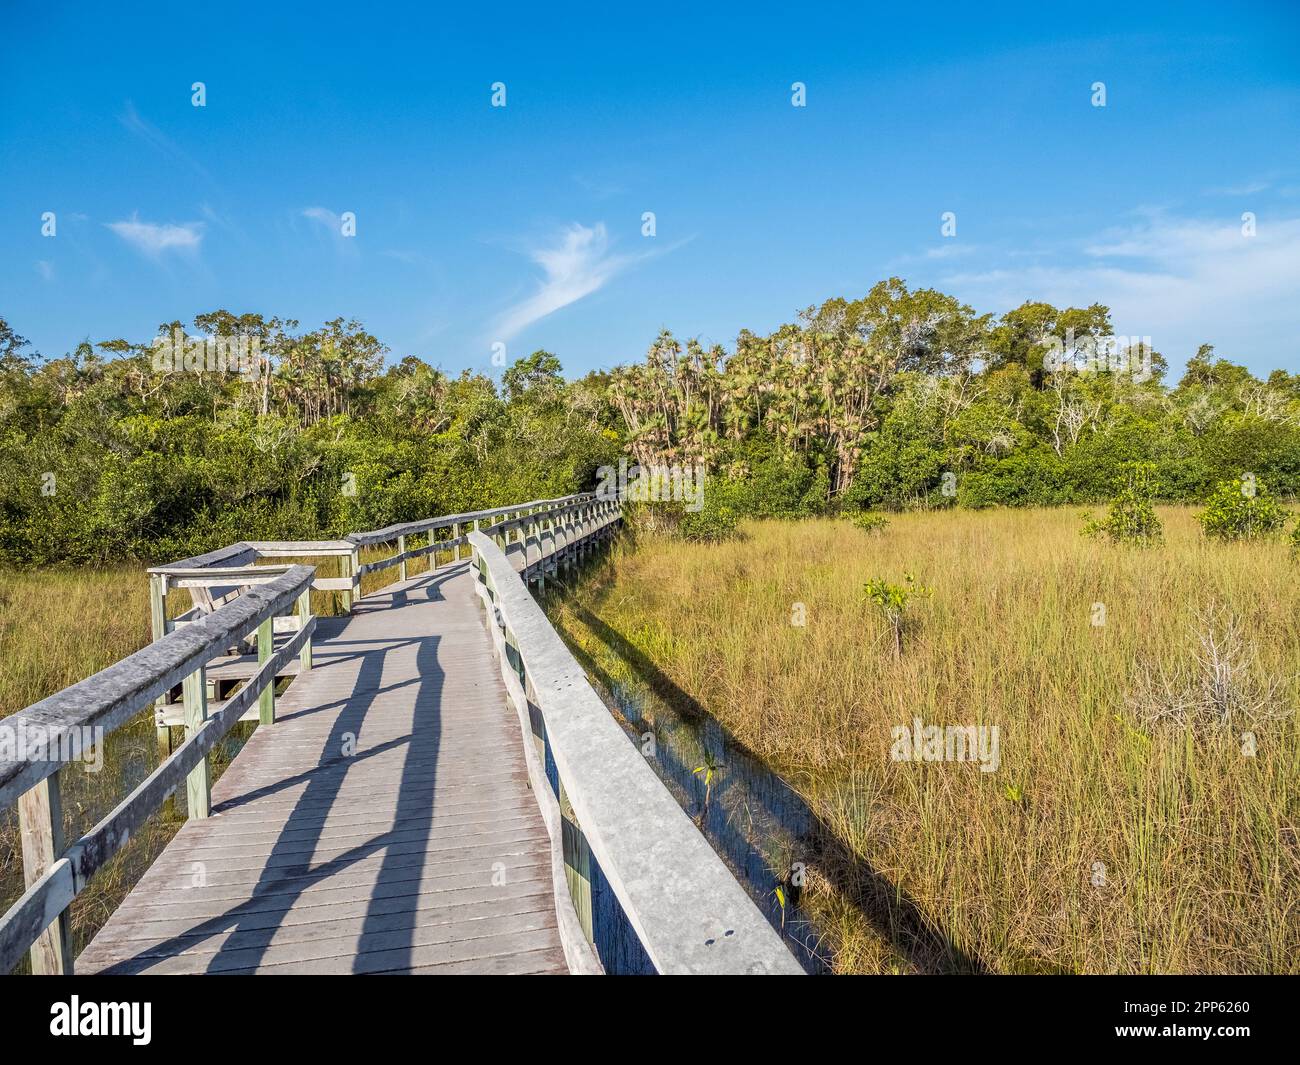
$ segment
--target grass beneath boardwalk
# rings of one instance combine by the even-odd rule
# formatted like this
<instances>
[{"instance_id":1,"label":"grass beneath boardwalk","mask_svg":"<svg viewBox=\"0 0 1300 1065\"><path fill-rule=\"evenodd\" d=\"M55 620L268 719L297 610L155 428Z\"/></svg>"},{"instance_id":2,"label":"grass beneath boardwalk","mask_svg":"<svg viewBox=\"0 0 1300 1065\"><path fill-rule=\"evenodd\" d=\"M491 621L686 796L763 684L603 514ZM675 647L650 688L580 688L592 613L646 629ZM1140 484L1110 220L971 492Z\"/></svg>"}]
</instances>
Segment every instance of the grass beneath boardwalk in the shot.
<instances>
[{"instance_id":1,"label":"grass beneath boardwalk","mask_svg":"<svg viewBox=\"0 0 1300 1065\"><path fill-rule=\"evenodd\" d=\"M981 969L1003 972L1300 972L1300 570L1281 543L1226 545L1205 542L1190 509L1163 508L1167 543L1151 550L1116 547L1082 538L1075 510L916 513L893 516L884 532L867 533L845 522L749 523L741 541L693 546L651 538L619 550L552 612L567 636L613 677L648 658L661 674L658 687L699 704L801 791L821 820L807 846L811 880L804 900L826 937L839 972ZM893 729L920 717L925 724L998 726L1000 765L995 773L970 762L893 760ZM872 577L900 584L908 571L934 594L912 605L899 656L888 624L863 593Z\"/></svg>"}]
</instances>

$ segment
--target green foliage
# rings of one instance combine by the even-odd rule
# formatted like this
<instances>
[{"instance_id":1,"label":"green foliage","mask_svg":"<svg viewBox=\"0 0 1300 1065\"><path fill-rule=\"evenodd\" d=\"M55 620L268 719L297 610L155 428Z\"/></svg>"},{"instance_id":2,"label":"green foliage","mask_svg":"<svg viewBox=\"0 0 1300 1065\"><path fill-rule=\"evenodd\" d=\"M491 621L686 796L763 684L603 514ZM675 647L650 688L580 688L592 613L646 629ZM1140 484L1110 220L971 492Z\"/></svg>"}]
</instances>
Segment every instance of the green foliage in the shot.
<instances>
[{"instance_id":1,"label":"green foliage","mask_svg":"<svg viewBox=\"0 0 1300 1065\"><path fill-rule=\"evenodd\" d=\"M678 534L684 539L691 542L719 542L734 538L738 533L739 514L729 506L710 497L706 490L705 503L699 511L683 513L678 526Z\"/></svg>"},{"instance_id":2,"label":"green foliage","mask_svg":"<svg viewBox=\"0 0 1300 1065\"><path fill-rule=\"evenodd\" d=\"M903 635L907 625L909 608L915 598L927 598L933 595L933 589L917 584L914 574L909 572L904 575L905 585L893 584L882 578L872 578L865 585L866 600L874 606L888 624L893 636L896 657L901 656Z\"/></svg>"},{"instance_id":3,"label":"green foliage","mask_svg":"<svg viewBox=\"0 0 1300 1065\"><path fill-rule=\"evenodd\" d=\"M1127 464L1125 484L1112 500L1106 518L1099 521L1086 514L1083 534L1090 536L1103 536L1115 543L1132 544L1144 546L1160 543L1163 539L1163 529L1152 503L1158 488L1154 463L1138 463Z\"/></svg>"},{"instance_id":4,"label":"green foliage","mask_svg":"<svg viewBox=\"0 0 1300 1065\"><path fill-rule=\"evenodd\" d=\"M868 533L875 533L882 532L889 526L889 519L883 514L866 511L862 511L851 514L849 519L854 526Z\"/></svg>"},{"instance_id":5,"label":"green foliage","mask_svg":"<svg viewBox=\"0 0 1300 1065\"><path fill-rule=\"evenodd\" d=\"M357 323L337 319L308 334L295 333L297 323L215 312L196 318L196 327L220 336L247 331L258 337L271 374L253 380L218 371L155 371L146 346L113 340L48 362L24 356L24 345L0 318L0 562L19 565L137 559L164 563L242 539L331 539L352 530L582 490L594 483L596 468L617 461L620 445L611 410L588 380L566 383L553 356L541 351L509 368L508 397L488 377L465 373L454 379L413 357L382 370L382 346Z\"/></svg>"},{"instance_id":6,"label":"green foliage","mask_svg":"<svg viewBox=\"0 0 1300 1065\"><path fill-rule=\"evenodd\" d=\"M354 529L591 487L597 469L626 453L642 465L704 464L708 472L705 511L681 517L681 534L707 540L733 535L740 517L780 518L883 509L1074 505L1106 501L1135 464L1150 464L1164 500L1198 500L1246 469L1284 500L1300 495L1300 375L1277 370L1264 381L1202 346L1175 387L1165 383L1166 361L1152 352L1150 377L1081 365L1079 356L1110 336L1109 309L1028 303L993 318L933 289L914 289L891 277L855 300L828 299L763 337L742 329L733 352L661 333L643 363L565 381L558 357L541 349L503 370L501 383L468 371L453 377L411 355L386 367L387 348L358 322L338 317L306 332L294 320L216 310L193 319L198 335L259 341L259 375L155 370L148 342L111 339L44 360L0 318L0 562L20 565L136 558L166 561L245 537L333 537ZM1155 531L1148 504L1123 490L1096 531L1123 540L1150 541ZM1255 535L1270 529L1263 499L1242 515L1208 518L1210 535Z\"/></svg>"},{"instance_id":7,"label":"green foliage","mask_svg":"<svg viewBox=\"0 0 1300 1065\"><path fill-rule=\"evenodd\" d=\"M1205 534L1209 537L1226 541L1267 538L1282 530L1290 515L1288 511L1280 505L1261 480L1248 473L1238 480L1230 480L1219 483L1207 502L1207 508L1199 517Z\"/></svg>"},{"instance_id":8,"label":"green foliage","mask_svg":"<svg viewBox=\"0 0 1300 1065\"><path fill-rule=\"evenodd\" d=\"M1291 555L1293 559L1300 561L1300 518L1298 518L1290 533L1288 539Z\"/></svg>"}]
</instances>

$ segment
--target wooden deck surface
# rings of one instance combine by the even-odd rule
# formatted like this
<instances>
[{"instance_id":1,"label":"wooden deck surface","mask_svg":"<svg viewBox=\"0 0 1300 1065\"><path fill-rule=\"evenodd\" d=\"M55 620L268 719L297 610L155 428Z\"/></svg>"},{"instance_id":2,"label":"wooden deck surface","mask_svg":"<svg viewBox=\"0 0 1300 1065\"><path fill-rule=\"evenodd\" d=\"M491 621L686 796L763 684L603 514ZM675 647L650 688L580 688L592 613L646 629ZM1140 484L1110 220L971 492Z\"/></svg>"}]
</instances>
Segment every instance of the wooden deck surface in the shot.
<instances>
[{"instance_id":1,"label":"wooden deck surface","mask_svg":"<svg viewBox=\"0 0 1300 1065\"><path fill-rule=\"evenodd\" d=\"M313 664L278 700L276 725L258 729L213 789L213 817L187 822L76 962L77 972L152 973L553 973L567 971L557 928L548 836L528 782L518 718L508 706L466 563L394 585L361 600L349 618L320 618Z\"/></svg>"}]
</instances>

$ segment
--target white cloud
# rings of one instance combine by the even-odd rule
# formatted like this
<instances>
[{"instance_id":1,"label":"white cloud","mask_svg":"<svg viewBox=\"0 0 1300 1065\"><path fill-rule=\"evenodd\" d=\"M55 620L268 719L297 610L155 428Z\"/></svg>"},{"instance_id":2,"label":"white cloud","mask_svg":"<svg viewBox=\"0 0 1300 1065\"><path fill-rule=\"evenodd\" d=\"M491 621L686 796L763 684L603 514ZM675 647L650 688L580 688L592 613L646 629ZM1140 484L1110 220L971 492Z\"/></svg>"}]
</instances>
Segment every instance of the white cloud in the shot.
<instances>
[{"instance_id":1,"label":"white cloud","mask_svg":"<svg viewBox=\"0 0 1300 1065\"><path fill-rule=\"evenodd\" d=\"M204 224L200 222L161 225L139 221L137 216L133 214L130 220L106 223L107 228L141 252L155 258L169 251L192 253L198 250L203 236Z\"/></svg>"},{"instance_id":2,"label":"white cloud","mask_svg":"<svg viewBox=\"0 0 1300 1065\"><path fill-rule=\"evenodd\" d=\"M341 230L342 220L340 215L324 207L318 206L313 206L301 209L301 216L317 222L324 226L335 234L339 234Z\"/></svg>"},{"instance_id":3,"label":"white cloud","mask_svg":"<svg viewBox=\"0 0 1300 1065\"><path fill-rule=\"evenodd\" d=\"M1266 191L1271 187L1271 181L1265 180L1254 180L1231 186L1214 187L1204 190L1204 194L1208 196L1229 197L1237 197L1253 195Z\"/></svg>"},{"instance_id":4,"label":"white cloud","mask_svg":"<svg viewBox=\"0 0 1300 1065\"><path fill-rule=\"evenodd\" d=\"M45 260L36 260L35 267L40 276L47 282L53 281L55 274L53 264Z\"/></svg>"},{"instance_id":5,"label":"white cloud","mask_svg":"<svg viewBox=\"0 0 1300 1065\"><path fill-rule=\"evenodd\" d=\"M205 179L211 182L211 177L206 168L153 125L141 116L131 100L127 100L122 114L118 116L121 123L127 130L161 154L193 170Z\"/></svg>"},{"instance_id":6,"label":"white cloud","mask_svg":"<svg viewBox=\"0 0 1300 1065\"><path fill-rule=\"evenodd\" d=\"M1009 252L1006 263L980 272L951 273L940 281L965 301L1004 311L1028 300L1042 300L1061 306L1100 303L1110 306L1116 334L1149 336L1176 369L1202 342L1214 344L1222 356L1241 360L1259 370L1298 365L1294 338L1300 333L1300 254L1300 218L1260 218L1255 236L1243 236L1241 222L1170 217L1158 212L1139 224L1106 232L1075 247L1060 247L1024 266Z\"/></svg>"},{"instance_id":7,"label":"white cloud","mask_svg":"<svg viewBox=\"0 0 1300 1065\"><path fill-rule=\"evenodd\" d=\"M591 228L575 223L563 230L551 245L531 249L528 254L543 270L545 277L536 293L509 309L496 323L495 337L507 341L538 320L597 291L619 272L639 257L611 255L609 248L609 239L603 222Z\"/></svg>"},{"instance_id":8,"label":"white cloud","mask_svg":"<svg viewBox=\"0 0 1300 1065\"><path fill-rule=\"evenodd\" d=\"M948 243L927 249L924 254L925 258L933 260L966 257L974 254L977 249L975 245L965 244Z\"/></svg>"}]
</instances>

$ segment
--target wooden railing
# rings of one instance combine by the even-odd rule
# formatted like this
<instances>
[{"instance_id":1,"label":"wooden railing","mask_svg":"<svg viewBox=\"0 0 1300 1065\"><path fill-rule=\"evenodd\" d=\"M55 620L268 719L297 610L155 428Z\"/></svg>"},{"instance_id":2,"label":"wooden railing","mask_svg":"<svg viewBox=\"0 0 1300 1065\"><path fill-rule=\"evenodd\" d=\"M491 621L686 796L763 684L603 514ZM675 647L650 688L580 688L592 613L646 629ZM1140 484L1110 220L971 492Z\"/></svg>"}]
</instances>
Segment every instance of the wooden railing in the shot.
<instances>
[{"instance_id":1,"label":"wooden railing","mask_svg":"<svg viewBox=\"0 0 1300 1065\"><path fill-rule=\"evenodd\" d=\"M435 569L437 553L446 553L454 563L468 552L466 533L494 520L521 520L558 510L591 496L573 495L433 518L350 534L341 540L288 541L241 541L204 554L148 569L153 640L203 618L213 610L237 597L244 588L282 570L258 564L264 560L293 559L341 566L341 576L325 576L317 569L311 583L312 591L341 592L344 610L350 612L361 597L361 577L399 566L398 580L408 578L408 561L427 556ZM155 703L155 724L160 757L167 757L172 749L173 729L183 723L183 709L174 692L164 692ZM177 589L190 592L190 609L169 618L169 596ZM378 550L388 543L396 546L393 554L361 563L361 549ZM275 632L293 631L293 618L277 619ZM209 678L213 697L217 697L224 680Z\"/></svg>"},{"instance_id":2,"label":"wooden railing","mask_svg":"<svg viewBox=\"0 0 1300 1065\"><path fill-rule=\"evenodd\" d=\"M570 503L547 514L506 520L470 535L478 590L485 605L505 687L520 720L531 781L550 835L561 934L571 971L802 974L802 970L769 923L616 722L526 586L571 567L609 535L621 517L620 503L589 498Z\"/></svg>"},{"instance_id":3,"label":"wooden railing","mask_svg":"<svg viewBox=\"0 0 1300 1065\"><path fill-rule=\"evenodd\" d=\"M451 552L454 561L460 561L462 547L468 545L465 534L493 521L516 520L556 510L593 496L574 495L464 513L442 516L349 535L340 540L293 541L241 541L208 553L149 569L151 588L151 611L154 640L173 629L185 626L236 595L251 567L262 559L339 559L343 572L338 576L314 575L312 590L342 592L344 609L349 610L361 596L361 578L367 574L400 566L398 578L405 580L408 561L439 552ZM175 618L168 618L168 593L177 588L189 589L195 605ZM364 563L360 561L361 548L379 548L387 543L397 546L394 554ZM411 545L409 540L423 538L426 543ZM449 534L438 540L438 532Z\"/></svg>"},{"instance_id":4,"label":"wooden railing","mask_svg":"<svg viewBox=\"0 0 1300 1065\"><path fill-rule=\"evenodd\" d=\"M8 973L30 947L33 973L70 973L73 965L66 909L87 883L184 781L190 818L208 817L210 805L209 751L256 702L261 723L275 722L274 681L286 662L299 655L303 669L309 669L316 619L309 611L313 568L292 565L240 580L253 586L193 624L166 633L156 641L93 676L0 721L0 729L8 730L16 753L0 762L0 810L18 803L26 891L0 920L0 972ZM184 692L185 741L93 829L69 845L64 842L58 770L146 709L152 701L179 684ZM234 696L216 708L208 705L205 671L211 659L253 636L259 665ZM295 635L278 649L274 647L275 619L296 611Z\"/></svg>"},{"instance_id":5,"label":"wooden railing","mask_svg":"<svg viewBox=\"0 0 1300 1065\"><path fill-rule=\"evenodd\" d=\"M593 941L615 971L638 968L638 957L659 972L801 972L770 926L615 723L526 588L529 581L541 588L609 537L621 516L620 504L586 494L405 523L332 541L246 541L150 571L153 643L91 677L0 721L0 729L32 733L23 754L0 758L0 811L18 803L26 891L0 920L0 972L9 972L29 949L34 974L72 971L67 909L86 884L184 781L190 817L207 817L210 806L209 752L238 720L254 715L264 725L275 721L275 682L297 657L300 672L312 668L311 589L343 591L349 610L360 595L360 576L399 565L402 579L412 558L469 547L506 687L524 730L530 777L550 833L561 932L572 971L601 971ZM64 839L58 771L154 702L160 730L183 724L185 739L95 827L69 845ZM207 671L214 658L248 648L250 640L257 662L230 698L210 703ZM342 577L321 577L308 565L256 565L259 559L334 556L345 559ZM189 590L192 608L169 620L168 592ZM360 565L359 549L395 543L394 554ZM165 701L178 687L182 694L179 711ZM290 637L277 647L277 632Z\"/></svg>"},{"instance_id":6,"label":"wooden railing","mask_svg":"<svg viewBox=\"0 0 1300 1065\"><path fill-rule=\"evenodd\" d=\"M505 523L530 519L549 529L548 513L557 513L588 496L569 496L434 518L322 541L245 541L149 570L153 643L95 675L0 721L12 736L32 734L22 753L6 758L0 745L0 811L18 805L26 891L0 920L0 974L9 972L29 948L33 973L66 973L73 969L66 909L90 879L184 781L190 817L208 817L210 802L209 752L239 719L274 722L276 679L287 674L296 657L301 672L312 668L311 590L341 592L348 611L360 597L362 575L396 566L405 580L408 560L445 551L459 561L468 533L495 519ZM70 843L64 840L58 770L81 755L87 734L98 744L153 702L162 753L158 768L87 834ZM243 649L257 659L241 672L239 688L226 699L217 699L207 669L214 658ZM341 576L321 576L312 565L257 565L261 559L341 559ZM190 592L190 608L169 618L168 595L177 589ZM361 565L359 551L394 542L395 554ZM172 728L183 727L185 740L172 749ZM275 635L287 633L290 639L277 647Z\"/></svg>"}]
</instances>

